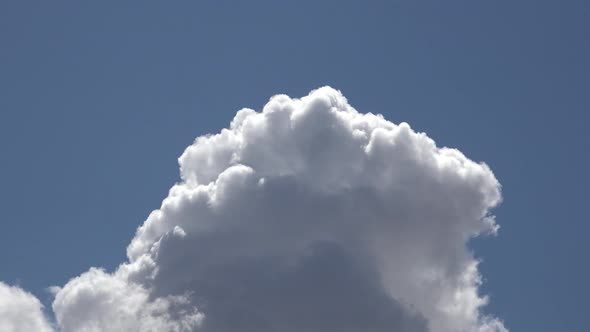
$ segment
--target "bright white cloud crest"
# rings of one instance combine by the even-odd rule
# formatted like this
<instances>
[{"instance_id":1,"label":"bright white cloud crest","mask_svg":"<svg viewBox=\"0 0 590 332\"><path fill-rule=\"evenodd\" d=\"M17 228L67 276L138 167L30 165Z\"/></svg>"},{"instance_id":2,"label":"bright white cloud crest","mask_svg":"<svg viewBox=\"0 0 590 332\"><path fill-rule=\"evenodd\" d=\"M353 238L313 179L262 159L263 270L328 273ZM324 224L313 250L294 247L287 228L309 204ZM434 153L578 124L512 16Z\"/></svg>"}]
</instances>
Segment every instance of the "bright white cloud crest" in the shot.
<instances>
[{"instance_id":1,"label":"bright white cloud crest","mask_svg":"<svg viewBox=\"0 0 590 332\"><path fill-rule=\"evenodd\" d=\"M152 212L127 247L128 261L112 274L93 268L57 290L53 308L60 331L193 331L216 332L249 331L313 331L496 332L507 331L499 320L481 313L488 299L477 292L481 282L476 260L466 246L467 240L480 234L495 233L498 227L489 211L501 201L500 185L486 164L472 162L456 149L438 148L426 134L414 132L406 123L395 125L378 115L358 113L337 90L325 86L298 100L284 95L273 96L261 112L245 109L238 112L228 128L218 134L199 137L179 158L182 181L172 187L161 208Z\"/></svg>"}]
</instances>

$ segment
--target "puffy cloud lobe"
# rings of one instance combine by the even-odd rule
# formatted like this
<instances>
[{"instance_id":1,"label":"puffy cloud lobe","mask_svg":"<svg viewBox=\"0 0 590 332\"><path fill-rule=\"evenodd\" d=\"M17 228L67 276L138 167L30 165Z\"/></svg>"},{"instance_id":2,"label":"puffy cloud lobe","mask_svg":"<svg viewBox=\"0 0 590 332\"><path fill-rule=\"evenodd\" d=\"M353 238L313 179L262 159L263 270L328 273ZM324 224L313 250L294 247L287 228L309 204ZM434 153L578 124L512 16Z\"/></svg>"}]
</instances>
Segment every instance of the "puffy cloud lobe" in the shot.
<instances>
[{"instance_id":1,"label":"puffy cloud lobe","mask_svg":"<svg viewBox=\"0 0 590 332\"><path fill-rule=\"evenodd\" d=\"M11 286L4 283L0 282L0 331L9 332L28 332L32 331L43 332L52 332L53 330L43 312L43 307L39 300L33 295L15 286Z\"/></svg>"},{"instance_id":2,"label":"puffy cloud lobe","mask_svg":"<svg viewBox=\"0 0 590 332\"><path fill-rule=\"evenodd\" d=\"M96 331L193 331L216 332L247 331L311 331L498 332L507 331L499 319L481 313L488 300L478 292L481 281L476 260L465 244L471 237L494 233L499 229L489 211L501 201L500 185L487 165L471 161L458 150L437 147L433 140L404 123L396 125L378 115L358 113L340 92L325 86L298 100L284 95L273 96L260 113L246 108L238 112L228 128L215 135L200 136L179 158L182 181L171 188L161 207L150 214L127 248L128 260L111 274L95 268L75 278L58 291L52 308L63 332Z\"/></svg>"},{"instance_id":3,"label":"puffy cloud lobe","mask_svg":"<svg viewBox=\"0 0 590 332\"><path fill-rule=\"evenodd\" d=\"M122 276L123 270L111 275L94 268L72 280L62 289L58 290L53 305L56 319L63 331L95 332L139 331L144 332L173 331L193 331L200 323L203 317L188 301L185 296L167 296L154 299L150 299L148 290L136 283L129 282L126 277Z\"/></svg>"}]
</instances>

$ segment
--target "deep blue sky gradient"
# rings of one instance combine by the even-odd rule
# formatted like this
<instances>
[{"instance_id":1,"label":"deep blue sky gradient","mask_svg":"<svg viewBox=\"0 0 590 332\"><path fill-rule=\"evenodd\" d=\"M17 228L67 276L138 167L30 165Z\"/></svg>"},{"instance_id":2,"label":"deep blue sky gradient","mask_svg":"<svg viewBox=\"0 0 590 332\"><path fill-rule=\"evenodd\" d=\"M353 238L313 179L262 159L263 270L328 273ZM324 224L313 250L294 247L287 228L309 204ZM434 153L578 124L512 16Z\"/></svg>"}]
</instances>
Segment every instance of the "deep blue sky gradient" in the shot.
<instances>
[{"instance_id":1,"label":"deep blue sky gradient","mask_svg":"<svg viewBox=\"0 0 590 332\"><path fill-rule=\"evenodd\" d=\"M587 326L590 271L588 255L589 135L587 129L590 107L590 3L586 1L463 1L450 1L110 1L2 1L0 9L0 280L31 290L48 305L51 296L43 289L51 285L60 285L94 265L111 270L125 259L125 249L136 229L179 179L176 159L196 136L224 128L241 107L260 109L272 94L286 93L297 98L324 84L340 89L358 111L384 114L386 118L397 123L404 121L435 139L439 145L457 147L472 159L487 162L503 185L504 202L495 212L502 228L497 238L475 240L471 245L483 262L484 290L493 299L487 310L503 318L511 331L584 331Z\"/></svg>"}]
</instances>

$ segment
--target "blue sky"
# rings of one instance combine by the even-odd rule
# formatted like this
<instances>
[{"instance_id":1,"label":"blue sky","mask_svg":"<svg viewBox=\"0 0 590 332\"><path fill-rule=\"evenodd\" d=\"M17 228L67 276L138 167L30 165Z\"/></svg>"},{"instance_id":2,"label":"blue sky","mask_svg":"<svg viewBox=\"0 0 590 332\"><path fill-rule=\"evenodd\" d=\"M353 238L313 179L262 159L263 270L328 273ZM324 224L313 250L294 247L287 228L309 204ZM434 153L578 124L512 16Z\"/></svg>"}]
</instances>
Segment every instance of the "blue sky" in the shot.
<instances>
[{"instance_id":1,"label":"blue sky","mask_svg":"<svg viewBox=\"0 0 590 332\"><path fill-rule=\"evenodd\" d=\"M0 4L0 148L1 152L0 197L2 212L0 239L0 280L28 289L49 305L51 299L45 287L62 284L94 265L112 270L125 259L125 249L137 228L179 179L177 159L196 136L226 128L236 111L244 107L260 109L272 94L305 95L311 90L327 84L342 91L356 110L379 113L395 123L406 121L417 131L424 131L440 145L460 148L471 159L488 163L502 184L504 202L494 211L501 228L498 237L477 239L470 244L483 263L484 291L492 297L486 310L503 319L511 331L581 331L586 325L586 300L590 295L587 239L588 150L590 140L586 129L590 101L590 7L586 1L370 1L224 2L154 1L101 3L21 1Z\"/></svg>"}]
</instances>

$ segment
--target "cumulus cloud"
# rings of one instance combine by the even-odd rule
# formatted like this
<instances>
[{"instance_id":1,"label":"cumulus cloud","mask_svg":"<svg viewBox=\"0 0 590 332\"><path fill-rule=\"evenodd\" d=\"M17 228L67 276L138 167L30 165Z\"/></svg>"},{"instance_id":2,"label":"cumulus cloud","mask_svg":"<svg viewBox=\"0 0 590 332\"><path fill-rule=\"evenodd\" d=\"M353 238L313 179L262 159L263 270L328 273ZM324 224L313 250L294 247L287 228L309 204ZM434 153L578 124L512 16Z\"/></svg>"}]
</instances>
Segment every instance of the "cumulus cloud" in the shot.
<instances>
[{"instance_id":1,"label":"cumulus cloud","mask_svg":"<svg viewBox=\"0 0 590 332\"><path fill-rule=\"evenodd\" d=\"M43 307L39 300L33 295L15 286L11 286L4 283L0 282L0 331L7 332L28 332L32 331L41 332L49 332L53 331L51 326L43 313Z\"/></svg>"},{"instance_id":2,"label":"cumulus cloud","mask_svg":"<svg viewBox=\"0 0 590 332\"><path fill-rule=\"evenodd\" d=\"M93 268L55 291L53 309L60 331L202 331L206 332L259 331L310 331L498 332L507 331L499 319L481 313L488 300L478 292L482 281L476 260L466 244L469 239L484 234L494 234L498 227L489 211L501 201L500 185L487 165L471 161L456 149L440 148L426 134L413 131L407 123L394 124L377 115L355 111L340 92L325 86L298 100L284 95L273 96L260 112L249 109L239 110L228 128L217 134L198 137L179 158L181 182L173 186L159 209L153 211L137 231L127 249L128 260L112 273Z\"/></svg>"}]
</instances>

